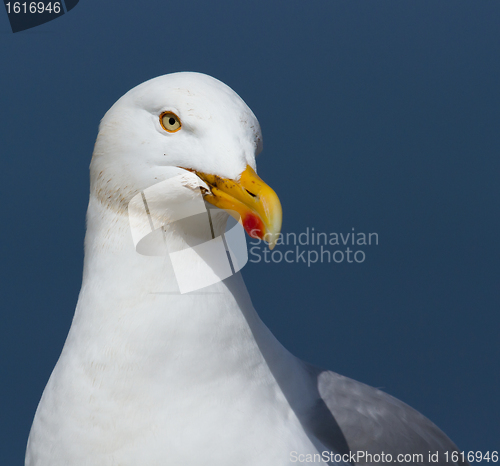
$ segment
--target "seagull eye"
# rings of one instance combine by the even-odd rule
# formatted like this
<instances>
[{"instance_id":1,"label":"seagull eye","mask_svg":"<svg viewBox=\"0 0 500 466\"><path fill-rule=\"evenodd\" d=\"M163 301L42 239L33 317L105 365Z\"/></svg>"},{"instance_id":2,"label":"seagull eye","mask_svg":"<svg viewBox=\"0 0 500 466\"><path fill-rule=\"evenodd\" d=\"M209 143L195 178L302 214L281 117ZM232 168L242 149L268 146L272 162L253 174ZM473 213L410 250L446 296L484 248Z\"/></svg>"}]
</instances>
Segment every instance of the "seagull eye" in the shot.
<instances>
[{"instance_id":1,"label":"seagull eye","mask_svg":"<svg viewBox=\"0 0 500 466\"><path fill-rule=\"evenodd\" d=\"M174 113L170 112L165 112L160 115L160 122L162 127L168 132L175 132L182 128L180 127L182 126L179 118Z\"/></svg>"}]
</instances>

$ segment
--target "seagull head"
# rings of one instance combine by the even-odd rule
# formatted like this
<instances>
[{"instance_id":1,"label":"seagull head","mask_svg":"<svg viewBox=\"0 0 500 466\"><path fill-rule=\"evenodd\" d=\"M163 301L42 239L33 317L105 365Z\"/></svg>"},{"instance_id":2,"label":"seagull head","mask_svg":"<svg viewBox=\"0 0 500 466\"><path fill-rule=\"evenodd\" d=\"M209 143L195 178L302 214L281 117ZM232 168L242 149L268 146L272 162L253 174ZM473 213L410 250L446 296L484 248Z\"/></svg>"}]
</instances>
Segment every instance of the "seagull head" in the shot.
<instances>
[{"instance_id":1,"label":"seagull head","mask_svg":"<svg viewBox=\"0 0 500 466\"><path fill-rule=\"evenodd\" d=\"M139 192L178 173L192 172L203 181L202 191L205 201L236 216L250 236L266 240L272 250L277 240L281 226L282 214L280 202L276 194L256 173L256 156L262 149L262 136L259 122L249 107L231 88L214 78L200 73L184 72L161 76L143 83L129 91L115 103L102 119L91 165L91 188L105 202L125 210L130 199Z\"/></svg>"}]
</instances>

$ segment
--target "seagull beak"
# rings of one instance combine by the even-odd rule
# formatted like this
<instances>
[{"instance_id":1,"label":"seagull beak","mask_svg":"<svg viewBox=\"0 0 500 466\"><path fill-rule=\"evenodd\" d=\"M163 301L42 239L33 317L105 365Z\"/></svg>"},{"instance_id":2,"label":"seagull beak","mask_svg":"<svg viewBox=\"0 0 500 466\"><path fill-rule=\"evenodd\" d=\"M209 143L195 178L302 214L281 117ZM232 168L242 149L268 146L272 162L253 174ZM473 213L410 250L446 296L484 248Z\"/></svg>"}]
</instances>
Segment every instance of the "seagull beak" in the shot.
<instances>
[{"instance_id":1,"label":"seagull beak","mask_svg":"<svg viewBox=\"0 0 500 466\"><path fill-rule=\"evenodd\" d=\"M250 237L262 239L268 242L270 249L273 249L277 241L281 229L282 217L282 211L279 199L275 192L261 179L251 167L247 166L241 175L239 181L222 178L218 176L193 171L210 186L211 192L205 193L204 199L218 208L228 210L231 215L241 222ZM233 213L239 214L240 219Z\"/></svg>"}]
</instances>

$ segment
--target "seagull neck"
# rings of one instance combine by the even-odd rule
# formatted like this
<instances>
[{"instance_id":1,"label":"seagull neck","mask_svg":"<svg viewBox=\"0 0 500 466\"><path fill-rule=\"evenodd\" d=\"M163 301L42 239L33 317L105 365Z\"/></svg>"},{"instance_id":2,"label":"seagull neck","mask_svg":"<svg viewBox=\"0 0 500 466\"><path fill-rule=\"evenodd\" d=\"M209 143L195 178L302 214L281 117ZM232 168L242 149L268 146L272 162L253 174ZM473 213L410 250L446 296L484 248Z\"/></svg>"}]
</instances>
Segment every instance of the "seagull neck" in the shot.
<instances>
[{"instance_id":1,"label":"seagull neck","mask_svg":"<svg viewBox=\"0 0 500 466\"><path fill-rule=\"evenodd\" d=\"M103 364L137 364L136 370L165 374L189 380L193 370L211 380L217 374L226 377L228 370L246 377L262 370L272 381L279 372L283 378L288 373L297 373L298 360L285 350L259 318L253 307L242 278L239 273L221 282L193 293L182 295L167 286L175 277L164 257L144 256L136 252L131 238L126 213L113 211L101 204L99 200L91 197L88 214L83 283L68 343L88 346L90 340L104 351L99 356ZM274 366L273 370L268 369L270 360Z\"/></svg>"}]
</instances>

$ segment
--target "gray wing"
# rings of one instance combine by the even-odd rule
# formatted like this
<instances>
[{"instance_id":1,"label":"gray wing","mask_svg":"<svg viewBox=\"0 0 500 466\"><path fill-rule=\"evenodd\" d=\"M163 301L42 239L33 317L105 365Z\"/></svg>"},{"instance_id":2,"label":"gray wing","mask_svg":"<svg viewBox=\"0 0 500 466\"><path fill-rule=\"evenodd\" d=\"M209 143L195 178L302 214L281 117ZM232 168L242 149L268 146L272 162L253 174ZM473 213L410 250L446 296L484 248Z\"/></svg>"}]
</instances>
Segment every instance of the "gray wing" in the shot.
<instances>
[{"instance_id":1,"label":"gray wing","mask_svg":"<svg viewBox=\"0 0 500 466\"><path fill-rule=\"evenodd\" d=\"M309 419L309 423L317 437L328 447L328 433L324 430L332 430L327 426L336 425L341 431L350 452L366 452L372 454L391 454L393 463L436 465L468 465L460 460L454 463L451 459L452 452L459 451L452 441L436 426L424 416L406 404L382 391L330 371L324 371L310 366L311 376L316 377L319 399ZM345 452L345 448L339 448L338 432L332 432L330 445ZM358 464L381 464L380 460L360 456ZM325 408L333 417L335 422L325 422ZM404 461L398 461L398 454L408 455ZM434 454L433 459L429 458L429 453ZM444 452L448 452L448 463L446 456Z\"/></svg>"}]
</instances>

